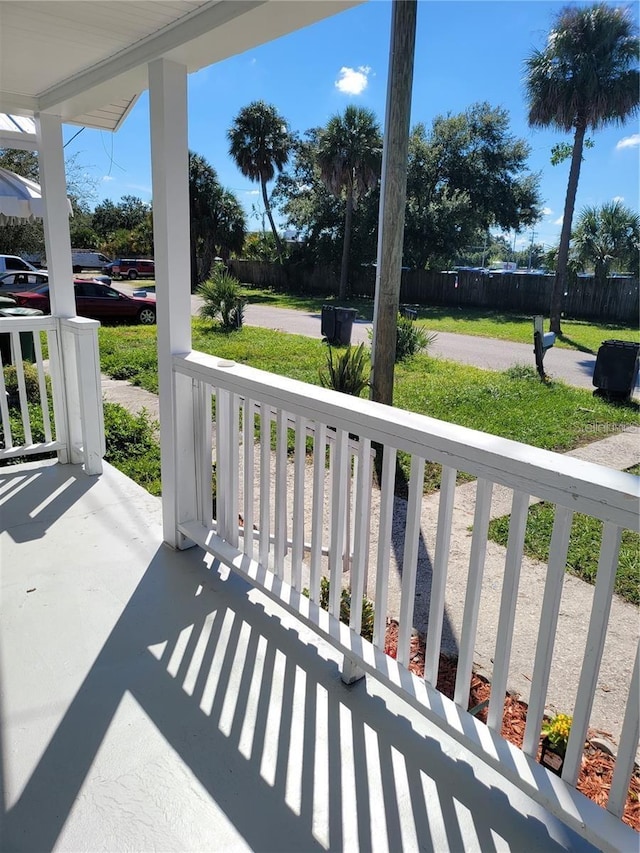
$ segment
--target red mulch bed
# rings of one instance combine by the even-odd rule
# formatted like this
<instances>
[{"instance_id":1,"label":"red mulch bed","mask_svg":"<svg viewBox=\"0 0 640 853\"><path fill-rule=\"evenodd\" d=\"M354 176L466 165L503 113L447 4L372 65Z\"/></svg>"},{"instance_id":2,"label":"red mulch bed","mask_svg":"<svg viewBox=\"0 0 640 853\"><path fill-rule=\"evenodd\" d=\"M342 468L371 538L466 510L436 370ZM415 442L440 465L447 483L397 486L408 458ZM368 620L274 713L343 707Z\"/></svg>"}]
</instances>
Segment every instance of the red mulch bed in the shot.
<instances>
[{"instance_id":1,"label":"red mulch bed","mask_svg":"<svg viewBox=\"0 0 640 853\"><path fill-rule=\"evenodd\" d=\"M601 806L606 807L616 759L605 752L586 743L577 789ZM501 735L507 740L518 747L522 747L528 706L515 695L506 695ZM636 770L632 776L630 787L622 820L640 833L640 773ZM440 654L437 689L449 698L453 700L457 665L457 659ZM425 639L416 634L411 637L409 670L420 677L424 676ZM489 699L491 690L490 682L473 671L468 708L474 708ZM385 652L392 657L396 658L397 648L398 624L392 620L387 627L385 642ZM486 706L475 715L480 720L486 723L487 711ZM593 735L605 733L592 732Z\"/></svg>"}]
</instances>

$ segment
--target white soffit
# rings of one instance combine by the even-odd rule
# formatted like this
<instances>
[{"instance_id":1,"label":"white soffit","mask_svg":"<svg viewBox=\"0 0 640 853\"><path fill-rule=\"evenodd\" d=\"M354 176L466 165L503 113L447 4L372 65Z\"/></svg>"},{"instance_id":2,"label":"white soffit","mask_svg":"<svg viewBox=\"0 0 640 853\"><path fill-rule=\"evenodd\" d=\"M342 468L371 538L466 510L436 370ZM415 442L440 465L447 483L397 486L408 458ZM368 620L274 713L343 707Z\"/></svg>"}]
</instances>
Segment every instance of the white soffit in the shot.
<instances>
[{"instance_id":1,"label":"white soffit","mask_svg":"<svg viewBox=\"0 0 640 853\"><path fill-rule=\"evenodd\" d=\"M109 130L118 128L142 91L147 88L147 63L157 58L167 57L183 64L191 72L252 48L356 5L363 0L190 0L9 0L0 0L0 111L15 115L30 115L45 110L61 115L64 121Z\"/></svg>"}]
</instances>

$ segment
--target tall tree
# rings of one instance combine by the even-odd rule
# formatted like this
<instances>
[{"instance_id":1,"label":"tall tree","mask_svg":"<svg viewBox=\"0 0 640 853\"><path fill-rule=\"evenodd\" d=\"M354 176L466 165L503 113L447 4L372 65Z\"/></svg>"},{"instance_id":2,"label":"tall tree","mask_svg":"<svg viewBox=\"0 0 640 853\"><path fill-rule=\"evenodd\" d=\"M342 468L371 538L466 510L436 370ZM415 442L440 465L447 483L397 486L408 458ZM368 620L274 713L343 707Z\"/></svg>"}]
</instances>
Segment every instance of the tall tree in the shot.
<instances>
[{"instance_id":1,"label":"tall tree","mask_svg":"<svg viewBox=\"0 0 640 853\"><path fill-rule=\"evenodd\" d=\"M208 277L217 252L226 259L232 251L240 251L246 231L246 223L243 209L233 194L220 185L215 170L202 155L189 151L190 238L191 242L191 282L193 290Z\"/></svg>"},{"instance_id":2,"label":"tall tree","mask_svg":"<svg viewBox=\"0 0 640 853\"><path fill-rule=\"evenodd\" d=\"M569 6L560 11L550 32L544 50L536 50L527 58L525 83L529 105L529 125L536 127L553 127L566 132L574 131L574 138L558 256L558 261L550 308L551 330L559 334L562 296L565 290L572 222L586 132L611 124L621 124L637 112L639 104L638 40L637 31L628 10L614 8L602 2L588 7Z\"/></svg>"},{"instance_id":3,"label":"tall tree","mask_svg":"<svg viewBox=\"0 0 640 853\"><path fill-rule=\"evenodd\" d=\"M319 136L317 157L322 179L328 190L337 197L345 197L344 237L339 290L339 299L345 299L348 287L349 254L353 215L360 198L377 184L380 172L382 141L379 127L373 112L365 108L349 105L343 114L332 117Z\"/></svg>"},{"instance_id":4,"label":"tall tree","mask_svg":"<svg viewBox=\"0 0 640 853\"><path fill-rule=\"evenodd\" d=\"M287 163L291 146L291 138L286 121L277 111L275 107L262 101L255 101L240 110L227 134L230 145L229 153L242 173L251 180L260 182L264 206L277 247L279 256L282 257L282 245L273 218L269 197L267 191L267 183L275 178L276 170L280 172Z\"/></svg>"},{"instance_id":5,"label":"tall tree","mask_svg":"<svg viewBox=\"0 0 640 853\"><path fill-rule=\"evenodd\" d=\"M640 248L640 216L617 201L604 204L600 207L590 205L581 211L573 236L573 249L578 260L582 265L593 267L596 282L602 286L606 284L607 277L616 264L622 270L627 264L632 272L638 273L638 255Z\"/></svg>"}]
</instances>

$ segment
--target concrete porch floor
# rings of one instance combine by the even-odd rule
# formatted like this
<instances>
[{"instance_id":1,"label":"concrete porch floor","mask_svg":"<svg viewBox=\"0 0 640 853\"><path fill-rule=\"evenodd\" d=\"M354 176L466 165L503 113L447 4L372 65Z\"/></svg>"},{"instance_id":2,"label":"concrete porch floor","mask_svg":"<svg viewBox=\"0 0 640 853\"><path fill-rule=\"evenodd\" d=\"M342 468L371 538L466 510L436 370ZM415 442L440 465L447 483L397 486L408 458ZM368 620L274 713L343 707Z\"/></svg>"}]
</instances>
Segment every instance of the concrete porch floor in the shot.
<instances>
[{"instance_id":1,"label":"concrete porch floor","mask_svg":"<svg viewBox=\"0 0 640 853\"><path fill-rule=\"evenodd\" d=\"M371 678L347 688L339 679L339 654L240 579L208 564L199 549L178 553L161 544L160 503L109 465L100 478L87 478L79 468L51 463L30 463L0 469L0 569L2 618L0 622L0 784L3 793L0 844L1 851L169 851L456 850L587 850L593 847Z\"/></svg>"}]
</instances>

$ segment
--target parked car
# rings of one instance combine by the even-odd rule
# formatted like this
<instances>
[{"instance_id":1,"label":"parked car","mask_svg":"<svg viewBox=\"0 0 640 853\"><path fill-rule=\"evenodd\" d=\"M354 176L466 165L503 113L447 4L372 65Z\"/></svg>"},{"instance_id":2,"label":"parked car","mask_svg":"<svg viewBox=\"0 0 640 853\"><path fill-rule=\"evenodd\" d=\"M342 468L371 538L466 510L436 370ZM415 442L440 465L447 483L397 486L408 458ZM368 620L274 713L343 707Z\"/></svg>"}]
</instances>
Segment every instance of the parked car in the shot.
<instances>
[{"instance_id":1,"label":"parked car","mask_svg":"<svg viewBox=\"0 0 640 853\"><path fill-rule=\"evenodd\" d=\"M111 264L111 260L103 254L93 250L77 249L72 249L72 267L74 273L78 273L84 270L98 270L103 271Z\"/></svg>"},{"instance_id":2,"label":"parked car","mask_svg":"<svg viewBox=\"0 0 640 853\"><path fill-rule=\"evenodd\" d=\"M36 271L37 268L27 261L20 257L12 255L0 254L0 274L9 271Z\"/></svg>"},{"instance_id":3,"label":"parked car","mask_svg":"<svg viewBox=\"0 0 640 853\"><path fill-rule=\"evenodd\" d=\"M128 319L135 320L144 325L153 325L156 321L156 304L154 299L130 296L97 281L75 279L74 283L77 315L100 320L105 319ZM49 285L48 282L28 291L12 293L19 306L35 308L41 310L45 313L50 313Z\"/></svg>"},{"instance_id":4,"label":"parked car","mask_svg":"<svg viewBox=\"0 0 640 853\"><path fill-rule=\"evenodd\" d=\"M115 278L135 280L139 277L144 277L155 278L155 265L153 260L149 259L116 259L105 268L105 272Z\"/></svg>"},{"instance_id":5,"label":"parked car","mask_svg":"<svg viewBox=\"0 0 640 853\"><path fill-rule=\"evenodd\" d=\"M17 290L31 290L44 284L48 284L48 276L47 272L41 271L30 271L15 271L0 273L0 293L4 294L4 292L10 289Z\"/></svg>"}]
</instances>

